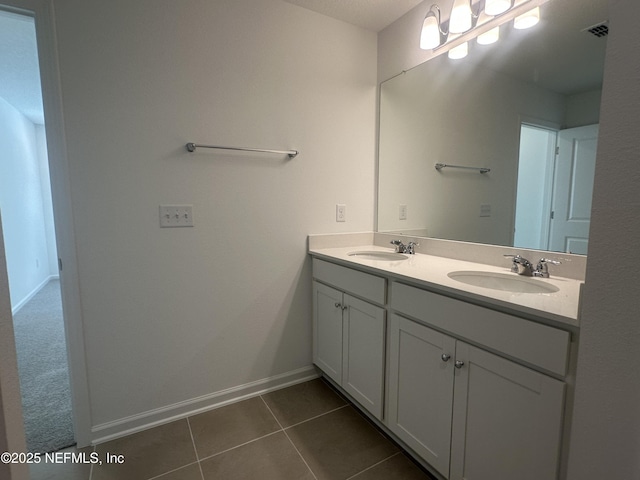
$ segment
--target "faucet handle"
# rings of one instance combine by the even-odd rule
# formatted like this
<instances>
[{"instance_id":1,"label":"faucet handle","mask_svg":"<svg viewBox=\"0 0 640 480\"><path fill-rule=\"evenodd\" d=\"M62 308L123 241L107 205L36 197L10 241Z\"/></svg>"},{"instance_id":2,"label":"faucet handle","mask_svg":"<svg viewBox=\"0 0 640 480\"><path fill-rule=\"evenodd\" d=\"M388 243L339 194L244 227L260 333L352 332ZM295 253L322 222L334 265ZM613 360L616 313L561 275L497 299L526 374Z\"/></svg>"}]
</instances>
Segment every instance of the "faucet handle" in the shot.
<instances>
[{"instance_id":1,"label":"faucet handle","mask_svg":"<svg viewBox=\"0 0 640 480\"><path fill-rule=\"evenodd\" d=\"M407 244L406 253L411 254L415 254L415 247L417 247L421 244L411 241Z\"/></svg>"},{"instance_id":2,"label":"faucet handle","mask_svg":"<svg viewBox=\"0 0 640 480\"><path fill-rule=\"evenodd\" d=\"M518 254L516 255L506 254L502 256L509 258L512 258L512 262L511 271L520 275L524 275L531 276L533 270L533 266L530 261Z\"/></svg>"},{"instance_id":3,"label":"faucet handle","mask_svg":"<svg viewBox=\"0 0 640 480\"><path fill-rule=\"evenodd\" d=\"M534 276L542 277L547 278L549 277L548 268L548 264L559 265L562 263L556 260L541 258L538 262L537 266L533 273Z\"/></svg>"},{"instance_id":4,"label":"faucet handle","mask_svg":"<svg viewBox=\"0 0 640 480\"><path fill-rule=\"evenodd\" d=\"M402 241L396 239L389 242L396 247L395 250L396 253L405 253L406 249L406 247L402 242Z\"/></svg>"}]
</instances>

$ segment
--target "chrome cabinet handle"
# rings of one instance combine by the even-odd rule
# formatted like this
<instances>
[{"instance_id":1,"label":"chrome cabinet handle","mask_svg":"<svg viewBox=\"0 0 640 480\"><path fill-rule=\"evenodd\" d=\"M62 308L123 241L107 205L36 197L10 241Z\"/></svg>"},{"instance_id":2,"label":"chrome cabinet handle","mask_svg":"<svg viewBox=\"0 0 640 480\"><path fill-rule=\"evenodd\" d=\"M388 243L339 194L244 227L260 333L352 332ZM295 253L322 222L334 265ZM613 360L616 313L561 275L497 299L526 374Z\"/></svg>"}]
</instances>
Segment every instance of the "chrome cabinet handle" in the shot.
<instances>
[{"instance_id":1,"label":"chrome cabinet handle","mask_svg":"<svg viewBox=\"0 0 640 480\"><path fill-rule=\"evenodd\" d=\"M460 360L456 360L454 366L459 369L463 367L464 365L464 361Z\"/></svg>"},{"instance_id":2,"label":"chrome cabinet handle","mask_svg":"<svg viewBox=\"0 0 640 480\"><path fill-rule=\"evenodd\" d=\"M449 354L443 353L441 356L441 358L443 362L447 362L451 357L451 355Z\"/></svg>"},{"instance_id":3,"label":"chrome cabinet handle","mask_svg":"<svg viewBox=\"0 0 640 480\"><path fill-rule=\"evenodd\" d=\"M348 307L341 304L337 302L335 304L336 309L337 308L339 308L344 311L344 309L345 311Z\"/></svg>"}]
</instances>

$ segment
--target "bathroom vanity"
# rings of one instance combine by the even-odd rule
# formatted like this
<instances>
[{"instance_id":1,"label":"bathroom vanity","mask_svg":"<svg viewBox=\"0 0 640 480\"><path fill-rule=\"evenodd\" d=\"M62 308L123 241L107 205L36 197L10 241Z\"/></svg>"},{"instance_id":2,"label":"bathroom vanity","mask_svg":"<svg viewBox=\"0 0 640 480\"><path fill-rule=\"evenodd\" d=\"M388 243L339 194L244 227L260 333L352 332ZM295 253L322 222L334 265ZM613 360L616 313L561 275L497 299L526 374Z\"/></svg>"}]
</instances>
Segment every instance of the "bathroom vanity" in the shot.
<instances>
[{"instance_id":1,"label":"bathroom vanity","mask_svg":"<svg viewBox=\"0 0 640 480\"><path fill-rule=\"evenodd\" d=\"M579 280L559 277L526 279L510 272L508 260L500 267L419 253L412 255L394 254L392 249L372 244L319 247L310 244L313 273L313 360L316 366L362 410L432 472L445 479L541 480L562 478L567 447L578 331ZM523 290L516 282L526 282Z\"/></svg>"}]
</instances>

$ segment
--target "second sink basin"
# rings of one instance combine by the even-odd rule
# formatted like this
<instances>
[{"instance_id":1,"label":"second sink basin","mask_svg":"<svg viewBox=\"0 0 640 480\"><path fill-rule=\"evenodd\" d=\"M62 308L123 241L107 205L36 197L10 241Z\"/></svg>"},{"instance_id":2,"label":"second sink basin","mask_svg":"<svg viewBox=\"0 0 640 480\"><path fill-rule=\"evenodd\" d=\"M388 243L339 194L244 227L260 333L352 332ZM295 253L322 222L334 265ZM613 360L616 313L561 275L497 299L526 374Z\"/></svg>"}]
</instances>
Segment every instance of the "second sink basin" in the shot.
<instances>
[{"instance_id":1,"label":"second sink basin","mask_svg":"<svg viewBox=\"0 0 640 480\"><path fill-rule=\"evenodd\" d=\"M497 290L519 293L552 293L556 292L560 289L554 285L544 282L538 279L520 276L513 274L506 274L494 272L472 271L456 271L448 273L448 277L454 280L467 284L475 286Z\"/></svg>"},{"instance_id":2,"label":"second sink basin","mask_svg":"<svg viewBox=\"0 0 640 480\"><path fill-rule=\"evenodd\" d=\"M373 260L395 261L404 260L408 258L407 256L399 253L379 251L354 251L347 254L349 256L355 256L366 259Z\"/></svg>"}]
</instances>

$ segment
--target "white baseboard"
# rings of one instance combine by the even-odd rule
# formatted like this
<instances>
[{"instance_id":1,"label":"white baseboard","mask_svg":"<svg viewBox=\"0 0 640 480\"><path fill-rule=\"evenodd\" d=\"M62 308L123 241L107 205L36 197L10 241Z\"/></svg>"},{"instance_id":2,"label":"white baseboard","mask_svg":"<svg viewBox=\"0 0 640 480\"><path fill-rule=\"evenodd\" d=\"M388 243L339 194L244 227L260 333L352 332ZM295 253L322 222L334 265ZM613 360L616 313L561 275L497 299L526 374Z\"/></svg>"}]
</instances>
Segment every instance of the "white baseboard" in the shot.
<instances>
[{"instance_id":1,"label":"white baseboard","mask_svg":"<svg viewBox=\"0 0 640 480\"><path fill-rule=\"evenodd\" d=\"M21 308L22 308L38 293L51 281L55 279L59 279L59 275L51 275L46 278L37 286L25 297L14 306L12 308L12 316L19 312Z\"/></svg>"},{"instance_id":2,"label":"white baseboard","mask_svg":"<svg viewBox=\"0 0 640 480\"><path fill-rule=\"evenodd\" d=\"M242 385L149 411L91 427L91 444L95 445L187 417L276 390L317 378L319 376L314 366L310 365L302 368Z\"/></svg>"}]
</instances>

